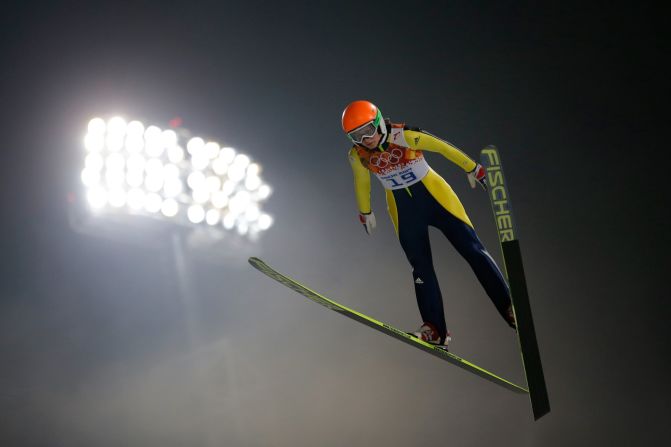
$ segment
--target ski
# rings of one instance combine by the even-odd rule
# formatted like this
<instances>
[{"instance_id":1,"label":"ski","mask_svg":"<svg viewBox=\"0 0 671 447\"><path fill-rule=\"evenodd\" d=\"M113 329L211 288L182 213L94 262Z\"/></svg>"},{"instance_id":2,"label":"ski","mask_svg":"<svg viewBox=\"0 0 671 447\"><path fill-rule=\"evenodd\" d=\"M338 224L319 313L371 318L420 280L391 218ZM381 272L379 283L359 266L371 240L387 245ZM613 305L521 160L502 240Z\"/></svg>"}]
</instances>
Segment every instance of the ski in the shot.
<instances>
[{"instance_id":1,"label":"ski","mask_svg":"<svg viewBox=\"0 0 671 447\"><path fill-rule=\"evenodd\" d=\"M504 270L507 277L511 292L512 303L517 325L517 335L533 412L535 421L551 411L531 310L523 265L519 240L517 240L510 198L506 185L500 156L495 146L488 146L481 151L481 163L486 169L489 195L495 221L504 262Z\"/></svg>"},{"instance_id":2,"label":"ski","mask_svg":"<svg viewBox=\"0 0 671 447\"><path fill-rule=\"evenodd\" d=\"M282 274L275 270L259 258L251 257L248 261L255 268L269 277L311 300L325 307L383 333L424 351L463 369L484 379L517 393L528 393L527 389L492 373L444 349L425 342L394 327L374 319L354 310L344 306L310 289L289 277Z\"/></svg>"}]
</instances>

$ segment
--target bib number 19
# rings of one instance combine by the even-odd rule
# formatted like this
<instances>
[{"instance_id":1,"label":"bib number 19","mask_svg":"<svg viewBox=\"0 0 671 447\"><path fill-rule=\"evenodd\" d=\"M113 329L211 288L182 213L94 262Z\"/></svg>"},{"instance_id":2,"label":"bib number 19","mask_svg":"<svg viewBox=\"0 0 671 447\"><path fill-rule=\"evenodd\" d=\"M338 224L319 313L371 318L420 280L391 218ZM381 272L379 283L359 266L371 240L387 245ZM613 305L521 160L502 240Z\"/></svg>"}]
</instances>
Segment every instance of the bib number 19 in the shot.
<instances>
[{"instance_id":1,"label":"bib number 19","mask_svg":"<svg viewBox=\"0 0 671 447\"><path fill-rule=\"evenodd\" d=\"M388 179L386 180L391 183L391 188L396 188L401 187L407 184L412 183L418 179L414 172L411 171Z\"/></svg>"}]
</instances>

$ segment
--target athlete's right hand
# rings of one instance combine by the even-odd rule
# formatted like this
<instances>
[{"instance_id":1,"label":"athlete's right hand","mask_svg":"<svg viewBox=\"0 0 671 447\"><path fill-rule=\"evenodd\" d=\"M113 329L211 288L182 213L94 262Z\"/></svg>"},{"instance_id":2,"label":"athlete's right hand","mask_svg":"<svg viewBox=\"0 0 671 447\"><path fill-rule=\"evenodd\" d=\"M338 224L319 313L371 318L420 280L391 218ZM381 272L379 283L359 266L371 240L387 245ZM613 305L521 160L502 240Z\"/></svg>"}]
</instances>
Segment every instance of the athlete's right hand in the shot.
<instances>
[{"instance_id":1,"label":"athlete's right hand","mask_svg":"<svg viewBox=\"0 0 671 447\"><path fill-rule=\"evenodd\" d=\"M368 213L359 213L359 220L362 224L367 234L371 234L373 229L376 227L376 221L374 213L372 211Z\"/></svg>"},{"instance_id":2,"label":"athlete's right hand","mask_svg":"<svg viewBox=\"0 0 671 447\"><path fill-rule=\"evenodd\" d=\"M487 188L486 175L486 171L484 167L477 163L475 168L467 174L468 180L472 189L477 187L475 186L479 183L486 192Z\"/></svg>"}]
</instances>

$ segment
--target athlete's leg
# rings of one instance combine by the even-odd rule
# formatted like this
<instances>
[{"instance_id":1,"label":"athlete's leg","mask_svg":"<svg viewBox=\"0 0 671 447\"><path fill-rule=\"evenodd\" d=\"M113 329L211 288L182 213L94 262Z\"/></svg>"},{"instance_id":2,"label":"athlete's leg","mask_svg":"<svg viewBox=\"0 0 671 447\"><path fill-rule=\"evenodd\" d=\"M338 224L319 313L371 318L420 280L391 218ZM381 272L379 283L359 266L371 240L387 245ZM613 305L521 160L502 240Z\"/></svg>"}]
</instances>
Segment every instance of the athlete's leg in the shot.
<instances>
[{"instance_id":1,"label":"athlete's leg","mask_svg":"<svg viewBox=\"0 0 671 447\"><path fill-rule=\"evenodd\" d=\"M445 338L447 333L442 297L433 264L428 231L428 226L424 211L414 197L403 191L395 201L391 193L387 195L388 207L398 235L400 243L412 268L412 274L417 302L423 322L427 322L435 326L441 338Z\"/></svg>"},{"instance_id":2,"label":"athlete's leg","mask_svg":"<svg viewBox=\"0 0 671 447\"><path fill-rule=\"evenodd\" d=\"M431 197L430 202L431 213L429 219L429 224L440 229L457 250L468 262L488 295L503 318L508 321L507 311L510 305L510 295L508 286L499 268L479 240L459 199L447 182L434 172L430 171L422 182L426 187L427 195Z\"/></svg>"},{"instance_id":3,"label":"athlete's leg","mask_svg":"<svg viewBox=\"0 0 671 447\"><path fill-rule=\"evenodd\" d=\"M441 207L430 223L440 229L464 259L468 262L485 291L503 318L507 320L506 313L511 302L509 288L499 267L480 241L474 229Z\"/></svg>"}]
</instances>

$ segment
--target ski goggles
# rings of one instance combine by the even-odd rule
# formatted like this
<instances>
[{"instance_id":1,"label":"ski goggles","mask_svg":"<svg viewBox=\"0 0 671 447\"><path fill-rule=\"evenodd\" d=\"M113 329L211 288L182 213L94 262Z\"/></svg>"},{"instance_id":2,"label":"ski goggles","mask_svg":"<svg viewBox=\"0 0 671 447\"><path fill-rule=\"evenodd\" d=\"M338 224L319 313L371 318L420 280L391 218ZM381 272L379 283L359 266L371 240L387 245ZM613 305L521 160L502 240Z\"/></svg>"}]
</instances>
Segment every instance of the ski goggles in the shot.
<instances>
[{"instance_id":1,"label":"ski goggles","mask_svg":"<svg viewBox=\"0 0 671 447\"><path fill-rule=\"evenodd\" d=\"M369 138L375 136L380 122L381 117L378 112L376 119L365 124L348 133L349 138L355 143L361 144L365 138Z\"/></svg>"}]
</instances>

